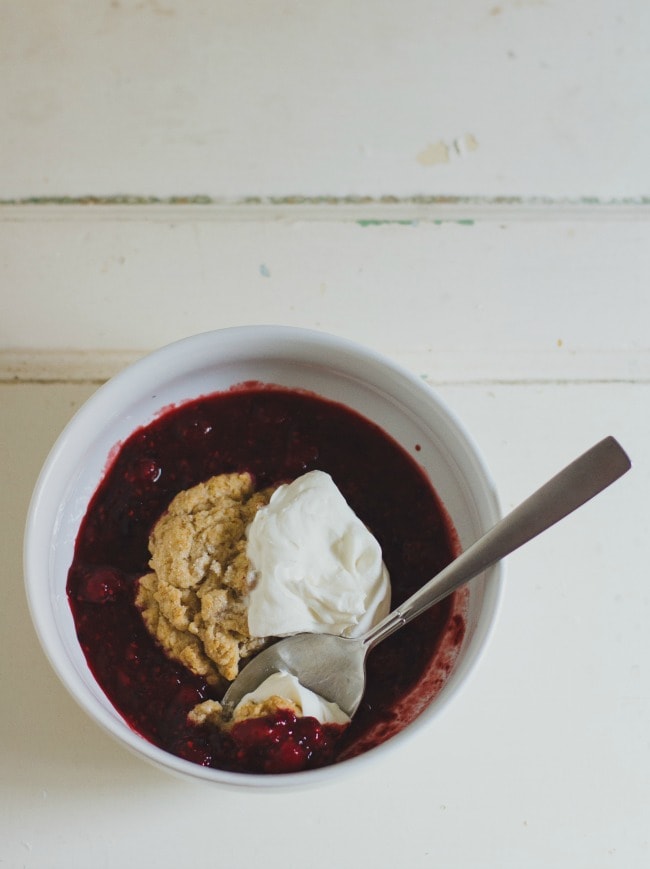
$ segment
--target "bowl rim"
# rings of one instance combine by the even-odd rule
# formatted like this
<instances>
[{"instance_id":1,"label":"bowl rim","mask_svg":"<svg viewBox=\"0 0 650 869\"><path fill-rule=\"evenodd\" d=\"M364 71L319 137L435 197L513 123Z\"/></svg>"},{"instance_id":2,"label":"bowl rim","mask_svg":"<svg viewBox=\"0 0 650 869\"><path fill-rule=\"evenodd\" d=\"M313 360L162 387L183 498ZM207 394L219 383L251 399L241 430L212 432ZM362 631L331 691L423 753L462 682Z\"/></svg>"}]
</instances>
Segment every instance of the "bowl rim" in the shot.
<instances>
[{"instance_id":1,"label":"bowl rim","mask_svg":"<svg viewBox=\"0 0 650 869\"><path fill-rule=\"evenodd\" d=\"M68 656L62 642L50 596L42 593L50 574L52 557L50 541L57 523L43 522L52 508L44 504L50 485L56 485L56 472L62 456L71 449L71 438L87 418L107 407L124 384L143 384L157 372L163 358L179 355L188 357L186 363L204 358L206 348L221 340L232 348L244 345L249 349L252 338L261 349L273 347L282 356L301 347L320 351L317 355L334 354L337 359L354 360L379 369L415 394L432 403L446 419L481 480L483 508L489 526L500 518L500 504L494 483L476 443L452 410L442 401L432 387L405 367L375 350L349 339L321 331L292 326L264 324L229 327L206 331L177 340L148 353L116 374L98 388L78 409L57 437L40 470L28 507L23 544L24 583L30 615L40 644L51 666L71 696L102 729L138 756L169 772L244 789L256 788L265 790L318 784L357 768L375 758L378 753L393 750L438 716L467 685L484 653L495 626L502 600L504 569L503 561L485 571L484 599L481 611L482 634L473 640L473 654L460 681L445 696L422 712L414 721L386 741L356 756L322 768L282 774L256 774L233 772L201 766L173 755L151 743L131 728L117 711L112 716L88 688ZM138 420L133 429L146 424ZM239 358L250 359L250 351Z\"/></svg>"}]
</instances>

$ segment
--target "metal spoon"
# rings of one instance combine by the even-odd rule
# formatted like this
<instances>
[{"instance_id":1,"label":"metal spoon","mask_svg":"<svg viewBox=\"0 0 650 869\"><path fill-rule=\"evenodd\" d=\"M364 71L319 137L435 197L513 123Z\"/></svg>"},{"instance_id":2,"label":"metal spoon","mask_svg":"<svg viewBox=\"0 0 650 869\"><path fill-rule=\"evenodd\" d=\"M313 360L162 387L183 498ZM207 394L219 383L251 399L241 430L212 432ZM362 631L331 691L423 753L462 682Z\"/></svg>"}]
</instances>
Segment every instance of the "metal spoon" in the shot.
<instances>
[{"instance_id":1,"label":"metal spoon","mask_svg":"<svg viewBox=\"0 0 650 869\"><path fill-rule=\"evenodd\" d=\"M293 674L303 686L334 702L352 718L359 705L365 688L365 657L374 646L446 596L572 512L615 481L631 467L629 458L614 437L607 437L566 467L499 522L438 574L367 633L358 638L346 638L328 634L302 633L281 640L260 653L245 666L226 692L222 702L226 714L234 708L244 695L255 689L272 673L283 670Z\"/></svg>"}]
</instances>

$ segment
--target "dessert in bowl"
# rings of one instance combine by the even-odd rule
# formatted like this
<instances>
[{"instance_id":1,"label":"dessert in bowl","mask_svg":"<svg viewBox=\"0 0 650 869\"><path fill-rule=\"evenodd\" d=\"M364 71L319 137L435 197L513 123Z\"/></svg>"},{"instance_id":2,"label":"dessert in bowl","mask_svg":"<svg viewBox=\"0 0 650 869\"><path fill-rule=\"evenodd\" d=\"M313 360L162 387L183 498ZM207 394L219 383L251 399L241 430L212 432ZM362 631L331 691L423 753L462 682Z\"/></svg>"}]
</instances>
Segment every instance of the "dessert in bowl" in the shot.
<instances>
[{"instance_id":1,"label":"dessert in bowl","mask_svg":"<svg viewBox=\"0 0 650 869\"><path fill-rule=\"evenodd\" d=\"M247 659L275 637L300 630L362 631L418 588L498 519L497 498L480 456L460 424L424 382L378 354L332 335L285 327L259 326L223 330L187 338L145 357L101 387L64 430L43 467L30 507L25 538L26 587L35 628L55 671L83 708L124 745L170 771L219 782L263 787L317 781L372 758L411 735L444 708L474 666L494 620L501 576L498 564L377 647L369 656L367 696L351 722L323 717L290 687L286 704L273 692L235 723L219 721L219 697ZM285 586L265 583L264 576L284 576L288 549L308 553L302 561L326 562L318 525L327 528L336 557L308 598L287 603L286 589L310 569L294 561ZM307 503L311 495L322 508L292 531L272 517L277 505ZM277 530L274 546L259 548L270 526Z\"/></svg>"}]
</instances>

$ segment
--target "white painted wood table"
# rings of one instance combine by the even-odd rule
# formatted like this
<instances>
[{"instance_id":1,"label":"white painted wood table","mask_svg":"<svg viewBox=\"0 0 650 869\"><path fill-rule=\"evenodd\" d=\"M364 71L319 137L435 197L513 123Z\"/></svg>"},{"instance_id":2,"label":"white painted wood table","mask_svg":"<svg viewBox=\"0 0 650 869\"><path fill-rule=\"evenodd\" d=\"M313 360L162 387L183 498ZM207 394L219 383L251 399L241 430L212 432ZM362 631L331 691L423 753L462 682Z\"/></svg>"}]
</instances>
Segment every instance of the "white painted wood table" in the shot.
<instances>
[{"instance_id":1,"label":"white painted wood table","mask_svg":"<svg viewBox=\"0 0 650 869\"><path fill-rule=\"evenodd\" d=\"M226 866L260 853L266 866L551 867L644 867L650 864L650 596L649 587L650 271L650 6L643 0L434 0L247 3L169 0L0 0L0 507L5 538L0 600L0 867ZM31 627L23 590L21 548L25 511L40 465L67 419L104 379L154 347L198 331L253 322L274 322L332 331L379 349L426 379L458 414L485 454L506 511L559 467L605 434L614 433L631 453L635 468L608 493L510 559L498 627L470 683L445 714L407 746L334 785L299 793L233 793L175 780L130 756L85 718L51 672Z\"/></svg>"}]
</instances>

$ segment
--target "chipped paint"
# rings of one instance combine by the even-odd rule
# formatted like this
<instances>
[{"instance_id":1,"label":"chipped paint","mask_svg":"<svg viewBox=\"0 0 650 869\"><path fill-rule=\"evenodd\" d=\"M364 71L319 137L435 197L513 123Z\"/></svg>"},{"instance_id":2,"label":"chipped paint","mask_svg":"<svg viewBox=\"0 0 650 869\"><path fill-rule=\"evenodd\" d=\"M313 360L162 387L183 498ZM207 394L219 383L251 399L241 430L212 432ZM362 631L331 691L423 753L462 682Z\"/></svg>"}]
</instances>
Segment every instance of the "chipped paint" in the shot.
<instances>
[{"instance_id":1,"label":"chipped paint","mask_svg":"<svg viewBox=\"0 0 650 869\"><path fill-rule=\"evenodd\" d=\"M96 195L70 196L51 196L29 197L10 199L0 199L0 206L23 205L43 205L47 206L58 205L62 206L71 205L86 205L91 206L114 205L204 205L213 204L215 200L205 195L196 195L161 197L137 195L118 194L109 196Z\"/></svg>"},{"instance_id":2,"label":"chipped paint","mask_svg":"<svg viewBox=\"0 0 650 869\"><path fill-rule=\"evenodd\" d=\"M650 196L634 198L609 199L587 196L572 199L529 196L465 196L432 194L407 196L286 196L231 199L199 195L162 198L137 195L27 198L0 201L0 222L58 221L87 222L136 221L162 222L174 225L189 222L262 222L266 221L339 223L352 222L363 228L386 225L414 227L456 222L462 225L496 222L505 228L514 221L636 221L650 217Z\"/></svg>"},{"instance_id":3,"label":"chipped paint","mask_svg":"<svg viewBox=\"0 0 650 869\"><path fill-rule=\"evenodd\" d=\"M463 135L456 138L450 143L443 140L439 140L434 143L429 143L416 157L418 163L425 167L449 163L458 158L464 158L478 149L479 145L477 138L471 133L468 132Z\"/></svg>"},{"instance_id":4,"label":"chipped paint","mask_svg":"<svg viewBox=\"0 0 650 869\"><path fill-rule=\"evenodd\" d=\"M394 225L417 226L420 220L396 219L359 219L355 222L360 226L365 227L387 225Z\"/></svg>"},{"instance_id":5,"label":"chipped paint","mask_svg":"<svg viewBox=\"0 0 650 869\"><path fill-rule=\"evenodd\" d=\"M424 206L497 207L609 207L650 206L650 196L607 198L589 195L572 198L512 195L483 196L479 195L428 194L405 196L386 194L381 196L363 195L335 196L306 196L299 195L229 198L215 197L208 194L161 197L135 194L55 196L32 196L0 199L0 207L21 206L134 206L216 206L220 207L265 206L405 206L420 205Z\"/></svg>"},{"instance_id":6,"label":"chipped paint","mask_svg":"<svg viewBox=\"0 0 650 869\"><path fill-rule=\"evenodd\" d=\"M470 133L466 133L465 135L454 140L454 148L459 156L464 156L467 154L477 150L479 146L479 144L475 136Z\"/></svg>"},{"instance_id":7,"label":"chipped paint","mask_svg":"<svg viewBox=\"0 0 650 869\"><path fill-rule=\"evenodd\" d=\"M436 142L428 144L416 157L418 164L426 167L450 162L450 147L444 142L440 140Z\"/></svg>"},{"instance_id":8,"label":"chipped paint","mask_svg":"<svg viewBox=\"0 0 650 869\"><path fill-rule=\"evenodd\" d=\"M416 227L420 224L421 220L383 219L359 219L355 221L359 226L364 228L387 225L399 225ZM469 218L463 218L459 219L449 218L447 219L437 218L428 222L438 226L448 223L455 223L459 225L469 226L474 225L475 221Z\"/></svg>"}]
</instances>

